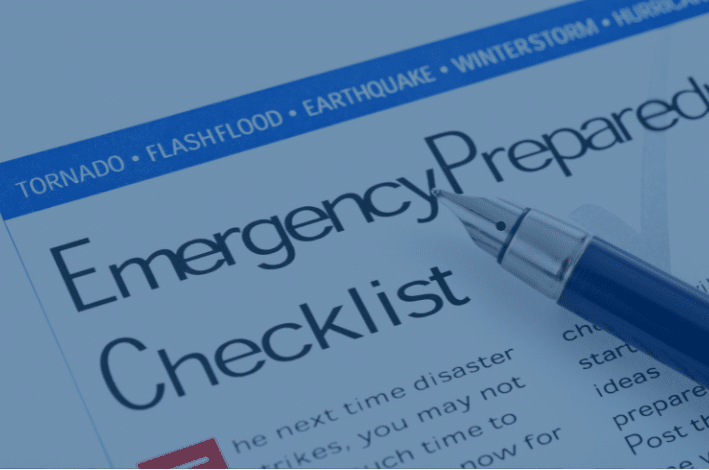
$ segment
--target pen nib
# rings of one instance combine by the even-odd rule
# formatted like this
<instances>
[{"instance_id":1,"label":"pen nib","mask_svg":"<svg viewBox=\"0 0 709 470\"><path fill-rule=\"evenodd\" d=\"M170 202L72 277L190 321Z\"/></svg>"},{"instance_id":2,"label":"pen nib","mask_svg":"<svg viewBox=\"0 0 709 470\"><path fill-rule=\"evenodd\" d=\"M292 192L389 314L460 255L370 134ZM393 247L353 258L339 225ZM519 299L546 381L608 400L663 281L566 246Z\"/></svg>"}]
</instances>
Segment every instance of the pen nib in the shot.
<instances>
[{"instance_id":1,"label":"pen nib","mask_svg":"<svg viewBox=\"0 0 709 470\"><path fill-rule=\"evenodd\" d=\"M478 246L498 259L513 229L526 210L516 205L500 199L490 199L482 197L469 197L434 188L430 193L436 197L454 213L463 224L469 235Z\"/></svg>"}]
</instances>

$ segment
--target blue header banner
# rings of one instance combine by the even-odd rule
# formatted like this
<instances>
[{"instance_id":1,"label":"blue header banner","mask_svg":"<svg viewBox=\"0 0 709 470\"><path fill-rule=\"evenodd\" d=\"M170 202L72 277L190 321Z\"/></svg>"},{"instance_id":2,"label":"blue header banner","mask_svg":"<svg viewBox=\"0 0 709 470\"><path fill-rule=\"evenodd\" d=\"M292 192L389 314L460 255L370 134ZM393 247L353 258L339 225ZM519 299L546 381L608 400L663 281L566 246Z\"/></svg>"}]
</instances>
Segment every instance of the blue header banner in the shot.
<instances>
[{"instance_id":1,"label":"blue header banner","mask_svg":"<svg viewBox=\"0 0 709 470\"><path fill-rule=\"evenodd\" d=\"M0 214L7 220L180 170L435 95L652 30L709 12L709 0L612 0L606 1L586 0L303 79L79 142L0 163Z\"/></svg>"}]
</instances>

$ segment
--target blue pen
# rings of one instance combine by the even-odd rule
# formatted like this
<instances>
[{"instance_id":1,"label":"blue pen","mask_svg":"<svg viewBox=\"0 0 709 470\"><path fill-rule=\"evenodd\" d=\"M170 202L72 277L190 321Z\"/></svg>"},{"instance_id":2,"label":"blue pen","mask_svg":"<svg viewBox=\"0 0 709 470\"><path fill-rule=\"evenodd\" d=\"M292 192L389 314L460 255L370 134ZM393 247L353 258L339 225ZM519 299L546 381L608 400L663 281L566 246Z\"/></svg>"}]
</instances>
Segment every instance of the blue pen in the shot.
<instances>
[{"instance_id":1,"label":"blue pen","mask_svg":"<svg viewBox=\"0 0 709 470\"><path fill-rule=\"evenodd\" d=\"M502 267L559 304L704 386L709 388L709 295L702 292L605 241L591 235L585 231L541 212L521 207L503 200L464 196L435 189L431 192L451 209L462 222L469 235L478 246L495 257Z\"/></svg>"}]
</instances>

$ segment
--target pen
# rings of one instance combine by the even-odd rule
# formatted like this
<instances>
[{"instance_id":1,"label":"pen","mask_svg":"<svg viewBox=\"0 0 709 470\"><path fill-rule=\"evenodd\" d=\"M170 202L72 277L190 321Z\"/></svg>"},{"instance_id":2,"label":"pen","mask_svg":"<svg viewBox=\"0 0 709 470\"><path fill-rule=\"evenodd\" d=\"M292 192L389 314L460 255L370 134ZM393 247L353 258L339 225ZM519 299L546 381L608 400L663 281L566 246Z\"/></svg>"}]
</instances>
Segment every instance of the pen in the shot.
<instances>
[{"instance_id":1,"label":"pen","mask_svg":"<svg viewBox=\"0 0 709 470\"><path fill-rule=\"evenodd\" d=\"M432 193L455 213L476 245L495 257L503 268L559 304L704 386L709 388L709 295L702 292L611 244L576 227L536 210L521 207L503 200L464 196L433 188Z\"/></svg>"}]
</instances>

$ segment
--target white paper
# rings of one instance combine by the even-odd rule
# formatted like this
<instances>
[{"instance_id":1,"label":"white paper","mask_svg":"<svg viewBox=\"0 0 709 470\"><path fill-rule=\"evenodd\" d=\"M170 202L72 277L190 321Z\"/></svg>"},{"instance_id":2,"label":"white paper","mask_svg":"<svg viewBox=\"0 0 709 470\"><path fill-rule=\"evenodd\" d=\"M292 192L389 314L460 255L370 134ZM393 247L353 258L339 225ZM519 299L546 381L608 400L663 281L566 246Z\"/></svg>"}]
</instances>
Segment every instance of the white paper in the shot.
<instances>
[{"instance_id":1,"label":"white paper","mask_svg":"<svg viewBox=\"0 0 709 470\"><path fill-rule=\"evenodd\" d=\"M56 402L39 406L89 410L71 425L85 437L91 458L62 457L68 465L108 465L127 467L213 437L231 467L439 467L667 467L689 462L696 468L709 466L709 405L703 388L554 304L508 274L471 242L457 220L443 206L434 221L419 223L432 209L428 202L401 183L401 178L428 192L426 171L432 168L437 187L451 188L423 138L449 131L463 132L474 140L479 155L453 172L466 194L497 196L570 220L673 273L692 285L708 284L706 235L709 225L703 211L709 119L680 119L673 128L657 133L642 128L633 112L648 99L671 100L674 93L691 88L687 77L709 85L709 66L701 50L709 30L707 17L698 18L198 166L6 221L24 266L10 252L4 272L16 276L23 315L32 316L37 348L55 341L44 322L44 311L77 386L65 371L41 382L61 393ZM151 264L158 287L152 290L137 264L122 270L130 297L123 298L109 267L201 239L277 215L281 223L296 207L318 207L348 192L362 196L369 187L381 182L400 183L372 193L377 208L391 212L410 201L403 213L367 222L353 200L335 208L344 229L310 242L293 241L295 259L282 269L263 269L259 264L279 265L286 259L286 249L264 256L248 251L238 233L227 240L236 263L180 281L166 258ZM634 109L622 119L633 139L567 162L572 176L565 176L555 161L539 172L515 170L503 152L493 158L504 181L496 182L481 154L566 127L576 129L594 117L608 117L629 107ZM248 339L263 349L264 333L285 323L271 338L276 353L289 357L310 344L303 358L281 363L261 351L226 366L242 373L265 361L256 373L231 378L217 366L218 347L234 339ZM90 240L62 252L70 272L93 268L97 271L75 280L85 304L116 296L115 302L78 312L49 249L85 239ZM110 371L124 397L143 406L156 396L156 383L164 384L164 394L156 405L144 410L128 409L111 394L100 367L101 352L117 338L132 338L146 346L141 352L126 341L110 351ZM162 350L173 363L187 354L200 353L208 361L217 384L194 356L175 370L185 395L179 396L158 353ZM334 312L336 326L362 336L354 339L335 329L319 341L301 305L305 304L321 327ZM451 161L465 157L461 139L440 138L440 148ZM427 317L437 300L403 301L396 291L408 284L407 294L436 294L444 306ZM270 248L279 242L272 224L251 232L261 247ZM64 362L53 343L41 358L18 354L17 363ZM375 294L385 292L400 320L396 326ZM369 325L351 297L355 288L371 316ZM224 351L224 359L250 351L243 342ZM624 377L635 378L630 388L603 387ZM702 104L689 96L684 106L699 114ZM428 278L444 271L445 287ZM332 222L313 224L310 237Z\"/></svg>"}]
</instances>

